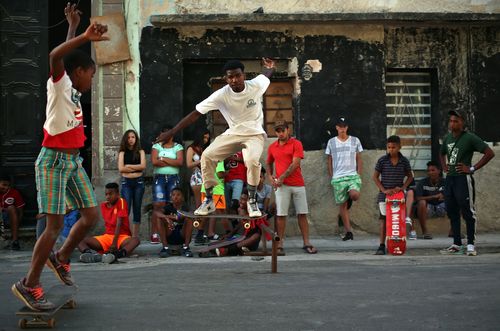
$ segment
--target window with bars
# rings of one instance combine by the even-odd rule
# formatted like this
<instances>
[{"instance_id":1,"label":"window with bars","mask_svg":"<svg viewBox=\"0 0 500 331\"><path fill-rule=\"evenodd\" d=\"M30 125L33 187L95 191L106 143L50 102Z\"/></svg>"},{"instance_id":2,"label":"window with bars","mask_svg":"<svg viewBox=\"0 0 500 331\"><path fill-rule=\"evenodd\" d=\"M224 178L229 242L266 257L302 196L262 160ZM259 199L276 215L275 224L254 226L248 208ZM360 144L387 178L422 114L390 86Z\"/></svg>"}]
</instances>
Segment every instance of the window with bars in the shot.
<instances>
[{"instance_id":1,"label":"window with bars","mask_svg":"<svg viewBox=\"0 0 500 331\"><path fill-rule=\"evenodd\" d=\"M293 84L291 79L287 78L281 79L272 79L271 83L263 97L264 129L269 137L275 137L274 124L276 121L283 120L288 121L291 132L293 132ZM228 126L220 111L216 110L211 111L211 119L210 119L213 135L214 137L224 132ZM225 81L219 79L210 81L213 92L226 85Z\"/></svg>"},{"instance_id":2,"label":"window with bars","mask_svg":"<svg viewBox=\"0 0 500 331\"><path fill-rule=\"evenodd\" d=\"M392 71L386 73L386 81L385 85L386 89L387 125L387 136L396 135L400 136L402 144L401 151L410 161L413 170L426 170L426 164L432 157L431 130L431 74L424 72L398 72Z\"/></svg>"}]
</instances>

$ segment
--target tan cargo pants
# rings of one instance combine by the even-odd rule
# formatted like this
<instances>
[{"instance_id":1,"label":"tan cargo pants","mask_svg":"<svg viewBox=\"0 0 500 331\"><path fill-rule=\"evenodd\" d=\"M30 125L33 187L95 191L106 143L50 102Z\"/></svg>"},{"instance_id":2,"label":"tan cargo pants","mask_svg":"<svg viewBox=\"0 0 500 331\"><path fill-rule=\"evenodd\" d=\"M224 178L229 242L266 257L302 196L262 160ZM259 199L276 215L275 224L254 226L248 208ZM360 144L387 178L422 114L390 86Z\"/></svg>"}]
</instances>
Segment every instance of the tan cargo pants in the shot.
<instances>
[{"instance_id":1,"label":"tan cargo pants","mask_svg":"<svg viewBox=\"0 0 500 331\"><path fill-rule=\"evenodd\" d=\"M219 135L202 154L201 161L201 168L203 181L206 188L214 187L218 183L215 177L216 166L218 162L223 160L241 150L243 155L244 162L247 169L247 184L257 186L260 179L260 172L261 168L260 159L264 146L264 134L246 136L238 135Z\"/></svg>"}]
</instances>

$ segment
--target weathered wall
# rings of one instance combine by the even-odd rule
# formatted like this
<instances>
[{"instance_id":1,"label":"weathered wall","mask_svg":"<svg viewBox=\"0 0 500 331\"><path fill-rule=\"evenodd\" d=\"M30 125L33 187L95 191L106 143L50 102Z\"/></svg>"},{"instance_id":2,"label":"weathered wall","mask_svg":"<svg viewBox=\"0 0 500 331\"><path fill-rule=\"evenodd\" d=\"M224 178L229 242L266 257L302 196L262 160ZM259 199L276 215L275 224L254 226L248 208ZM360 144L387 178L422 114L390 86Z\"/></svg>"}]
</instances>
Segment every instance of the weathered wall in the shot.
<instances>
[{"instance_id":1,"label":"weathered wall","mask_svg":"<svg viewBox=\"0 0 500 331\"><path fill-rule=\"evenodd\" d=\"M185 0L167 1L143 0L143 4L149 4L157 8L166 3L169 3L169 10L181 14L190 14L199 13L203 14L214 13L229 13L233 14L250 13L262 6L266 13L346 13L413 12L429 12L476 13L500 13L500 4L494 0L479 0L475 1L465 0L445 1L423 0L419 1L405 0L376 0L356 1L334 0L304 0L300 1L278 0L227 0L223 1L215 0Z\"/></svg>"},{"instance_id":2,"label":"weathered wall","mask_svg":"<svg viewBox=\"0 0 500 331\"><path fill-rule=\"evenodd\" d=\"M259 59L263 56L298 60L299 72L307 60L314 59L322 63L322 70L300 84L300 97L296 98L295 129L307 150L321 149L334 130L333 120L342 114L355 118L370 119L353 125L353 132L364 141L367 148L380 148L384 146L385 132L379 128L385 125L386 112L383 82L384 62L382 45L376 42L349 39L341 35L309 35L302 37L283 32L250 30L245 28L240 28L207 30L201 37L181 36L176 29L163 29L146 27L143 31L141 42L141 57L143 68L140 84L141 106L141 137L150 142L157 134L162 124L157 119L167 119L174 124L183 117L183 69L182 63L196 59ZM208 81L209 77L199 77L200 80ZM334 26L331 33L335 33ZM273 47L269 48L271 42Z\"/></svg>"}]
</instances>

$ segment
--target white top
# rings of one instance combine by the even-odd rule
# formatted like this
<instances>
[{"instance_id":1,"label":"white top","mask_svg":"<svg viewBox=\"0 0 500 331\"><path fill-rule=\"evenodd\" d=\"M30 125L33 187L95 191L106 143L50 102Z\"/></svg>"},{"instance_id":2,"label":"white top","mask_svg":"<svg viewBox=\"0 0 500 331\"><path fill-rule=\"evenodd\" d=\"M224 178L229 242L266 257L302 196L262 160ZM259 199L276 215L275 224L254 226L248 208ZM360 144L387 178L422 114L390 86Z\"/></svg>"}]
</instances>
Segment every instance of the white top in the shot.
<instances>
[{"instance_id":1,"label":"white top","mask_svg":"<svg viewBox=\"0 0 500 331\"><path fill-rule=\"evenodd\" d=\"M333 178L338 178L357 174L356 153L364 151L358 137L350 136L346 141L339 140L338 137L334 137L329 140L326 147L325 154L332 156L332 160Z\"/></svg>"},{"instance_id":2,"label":"white top","mask_svg":"<svg viewBox=\"0 0 500 331\"><path fill-rule=\"evenodd\" d=\"M64 72L63 76L56 82L54 82L51 76L47 82L47 95L46 120L43 127L50 135L54 136L73 129L81 125L83 121L83 117L82 108L80 102L81 93L72 87L72 82L66 72Z\"/></svg>"},{"instance_id":3,"label":"white top","mask_svg":"<svg viewBox=\"0 0 500 331\"><path fill-rule=\"evenodd\" d=\"M243 91L237 93L232 90L228 84L213 93L206 99L196 105L196 110L202 114L205 114L214 109L218 108L230 127L222 134L227 135L231 134L248 136L246 135L266 134L263 128L262 96L268 88L270 81L266 76L261 74L254 79L245 81L245 87Z\"/></svg>"}]
</instances>

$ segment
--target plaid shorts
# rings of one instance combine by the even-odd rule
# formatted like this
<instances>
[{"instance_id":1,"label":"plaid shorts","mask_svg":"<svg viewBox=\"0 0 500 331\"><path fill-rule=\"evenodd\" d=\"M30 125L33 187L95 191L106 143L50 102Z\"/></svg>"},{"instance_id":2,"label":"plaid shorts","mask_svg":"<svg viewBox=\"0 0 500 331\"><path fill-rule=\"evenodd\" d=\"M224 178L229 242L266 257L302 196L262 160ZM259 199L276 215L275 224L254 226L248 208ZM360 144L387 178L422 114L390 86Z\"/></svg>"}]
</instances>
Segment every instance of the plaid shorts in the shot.
<instances>
[{"instance_id":1,"label":"plaid shorts","mask_svg":"<svg viewBox=\"0 0 500 331\"><path fill-rule=\"evenodd\" d=\"M82 166L82 158L77 154L64 153L50 148L42 147L38 157L35 163L35 171L37 191L37 198L39 213L54 214L62 215L66 214L66 209L77 209L88 208L97 206L97 202L91 182Z\"/></svg>"},{"instance_id":2,"label":"plaid shorts","mask_svg":"<svg viewBox=\"0 0 500 331\"><path fill-rule=\"evenodd\" d=\"M333 191L336 203L337 204L342 204L348 200L349 196L349 191L354 190L360 192L362 183L361 178L357 173L356 175L344 176L339 178L335 178L331 180L331 184L333 187Z\"/></svg>"}]
</instances>

